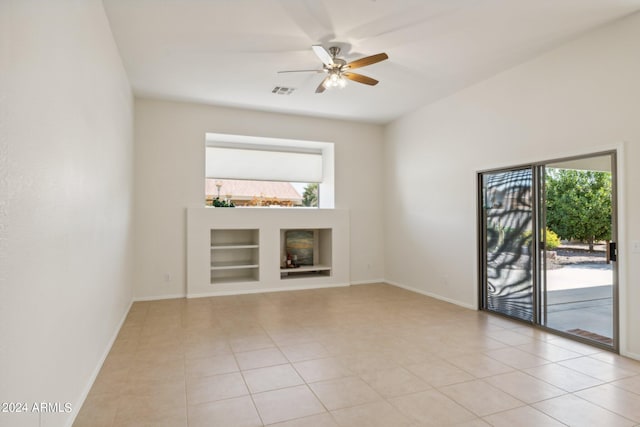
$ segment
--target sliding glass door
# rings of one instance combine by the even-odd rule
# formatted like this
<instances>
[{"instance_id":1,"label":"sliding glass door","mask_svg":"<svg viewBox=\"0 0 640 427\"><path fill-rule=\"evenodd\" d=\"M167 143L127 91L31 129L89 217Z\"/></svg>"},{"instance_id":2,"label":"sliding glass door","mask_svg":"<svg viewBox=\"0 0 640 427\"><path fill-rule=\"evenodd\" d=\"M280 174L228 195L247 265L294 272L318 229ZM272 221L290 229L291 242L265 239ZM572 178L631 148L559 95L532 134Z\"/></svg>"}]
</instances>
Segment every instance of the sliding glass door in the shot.
<instances>
[{"instance_id":1,"label":"sliding glass door","mask_svg":"<svg viewBox=\"0 0 640 427\"><path fill-rule=\"evenodd\" d=\"M609 346L614 345L617 314L614 303L616 299L615 236L614 159L611 154L551 163L544 166L544 218L546 226L545 259L545 278L542 288L545 303L540 322L547 327Z\"/></svg>"},{"instance_id":2,"label":"sliding glass door","mask_svg":"<svg viewBox=\"0 0 640 427\"><path fill-rule=\"evenodd\" d=\"M534 321L533 310L533 259L531 251L531 245L533 225L533 202L532 191L533 168L519 169L482 174L482 217L484 250L482 254L484 267L483 300L483 308L530 322Z\"/></svg>"},{"instance_id":3,"label":"sliding glass door","mask_svg":"<svg viewBox=\"0 0 640 427\"><path fill-rule=\"evenodd\" d=\"M562 334L606 348L617 350L617 315L615 152L555 161L504 170L479 173L479 200L481 303L483 309L552 329Z\"/></svg>"}]
</instances>

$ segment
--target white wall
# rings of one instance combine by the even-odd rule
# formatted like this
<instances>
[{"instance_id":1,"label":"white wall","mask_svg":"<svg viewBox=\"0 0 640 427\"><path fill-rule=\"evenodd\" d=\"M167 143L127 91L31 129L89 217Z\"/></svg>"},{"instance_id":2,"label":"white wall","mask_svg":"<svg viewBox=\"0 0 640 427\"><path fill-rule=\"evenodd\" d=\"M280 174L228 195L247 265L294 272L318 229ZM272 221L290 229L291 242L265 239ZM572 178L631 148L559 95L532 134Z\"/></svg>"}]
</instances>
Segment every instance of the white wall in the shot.
<instances>
[{"instance_id":1,"label":"white wall","mask_svg":"<svg viewBox=\"0 0 640 427\"><path fill-rule=\"evenodd\" d=\"M203 207L204 193L204 152L206 132L305 140L335 143L335 208L350 210L351 250L351 282L374 281L384 278L382 234L383 227L382 158L382 126L374 125L175 102L144 99L135 99L135 173L136 189L135 252L136 256L135 297L142 298L185 295L186 276L186 207ZM167 273L172 280L164 281Z\"/></svg>"},{"instance_id":2,"label":"white wall","mask_svg":"<svg viewBox=\"0 0 640 427\"><path fill-rule=\"evenodd\" d=\"M620 157L622 194L620 265L623 284L621 299L622 351L640 358L640 312L635 307L640 298L640 254L629 253L629 241L640 240L640 196L636 187L640 179L640 118L640 15L636 14L567 44L560 48L441 101L425 107L389 125L386 131L385 160L386 192L392 198L387 205L385 275L390 281L473 307L477 305L476 216L475 172L483 169L514 165L598 151L604 148L624 147Z\"/></svg>"},{"instance_id":3,"label":"white wall","mask_svg":"<svg viewBox=\"0 0 640 427\"><path fill-rule=\"evenodd\" d=\"M133 155L132 94L100 0L60 0L56 1L4 0L0 2L0 361L0 402L70 402L74 413L44 414L0 414L0 426L67 426L75 416L100 363L130 304L132 296L132 169Z\"/></svg>"}]
</instances>

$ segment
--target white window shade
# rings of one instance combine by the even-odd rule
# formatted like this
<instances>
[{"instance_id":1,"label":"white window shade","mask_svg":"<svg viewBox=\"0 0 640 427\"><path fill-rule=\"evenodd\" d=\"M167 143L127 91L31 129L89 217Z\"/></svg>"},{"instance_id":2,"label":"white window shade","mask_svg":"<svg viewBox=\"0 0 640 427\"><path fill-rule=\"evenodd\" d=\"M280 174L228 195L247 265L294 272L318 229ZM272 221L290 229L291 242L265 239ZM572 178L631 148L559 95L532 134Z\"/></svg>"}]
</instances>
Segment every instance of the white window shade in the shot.
<instances>
[{"instance_id":1,"label":"white window shade","mask_svg":"<svg viewBox=\"0 0 640 427\"><path fill-rule=\"evenodd\" d=\"M221 147L206 147L206 178L213 178L300 182L322 182L323 174L322 153L308 153L246 149L240 149Z\"/></svg>"}]
</instances>

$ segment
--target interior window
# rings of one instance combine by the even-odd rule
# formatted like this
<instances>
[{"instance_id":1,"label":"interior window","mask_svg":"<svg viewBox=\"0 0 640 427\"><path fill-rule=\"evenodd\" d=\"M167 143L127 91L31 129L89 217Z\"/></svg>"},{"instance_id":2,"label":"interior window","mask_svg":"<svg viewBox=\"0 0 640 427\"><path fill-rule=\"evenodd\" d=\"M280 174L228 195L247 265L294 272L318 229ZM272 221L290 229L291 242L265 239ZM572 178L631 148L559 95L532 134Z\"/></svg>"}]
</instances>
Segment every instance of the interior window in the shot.
<instances>
[{"instance_id":1,"label":"interior window","mask_svg":"<svg viewBox=\"0 0 640 427\"><path fill-rule=\"evenodd\" d=\"M207 134L205 149L205 205L216 207L284 207L333 208L334 191L333 184L333 144L308 141L300 141L215 134Z\"/></svg>"}]
</instances>

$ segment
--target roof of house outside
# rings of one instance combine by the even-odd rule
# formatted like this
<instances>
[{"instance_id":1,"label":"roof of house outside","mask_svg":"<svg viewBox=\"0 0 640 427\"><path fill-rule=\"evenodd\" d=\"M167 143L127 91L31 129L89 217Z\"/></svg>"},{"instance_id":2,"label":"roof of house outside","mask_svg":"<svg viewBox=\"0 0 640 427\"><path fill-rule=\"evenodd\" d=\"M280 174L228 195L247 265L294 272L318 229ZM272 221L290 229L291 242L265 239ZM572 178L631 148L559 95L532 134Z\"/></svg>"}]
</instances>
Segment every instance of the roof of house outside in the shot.
<instances>
[{"instance_id":1,"label":"roof of house outside","mask_svg":"<svg viewBox=\"0 0 640 427\"><path fill-rule=\"evenodd\" d=\"M216 182L221 182L220 193L221 198L225 197L230 195L232 200L250 200L256 197L264 197L275 198L282 200L301 201L302 197L298 191L288 182L261 181L241 180L230 180L206 178L206 195L216 197L218 193Z\"/></svg>"}]
</instances>

